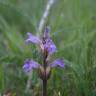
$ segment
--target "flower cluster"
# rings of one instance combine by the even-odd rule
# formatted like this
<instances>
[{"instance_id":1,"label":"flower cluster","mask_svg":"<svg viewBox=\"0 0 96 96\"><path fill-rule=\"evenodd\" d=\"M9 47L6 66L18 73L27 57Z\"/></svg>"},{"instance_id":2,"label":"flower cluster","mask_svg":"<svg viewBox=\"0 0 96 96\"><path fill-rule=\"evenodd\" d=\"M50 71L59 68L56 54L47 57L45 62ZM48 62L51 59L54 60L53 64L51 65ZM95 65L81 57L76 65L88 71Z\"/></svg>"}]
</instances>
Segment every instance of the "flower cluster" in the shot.
<instances>
[{"instance_id":1,"label":"flower cluster","mask_svg":"<svg viewBox=\"0 0 96 96\"><path fill-rule=\"evenodd\" d=\"M50 63L49 64L47 59L48 57L49 56L56 52L57 50L55 45L50 36L50 32L49 27L46 27L44 31L43 37L41 38L38 37L33 35L33 34L29 32L27 33L28 37L28 40L27 38L26 43L29 43L30 42L40 46L41 51L43 55L44 62L43 63L45 64L42 65L38 63L33 60L29 59L26 60L23 66L23 70L24 68L25 72L28 72L32 70L33 69L40 69L42 74L44 75L44 71L46 76L47 72L48 74L47 70L51 68L57 67L58 66L62 68L64 67L64 63L63 59L60 58L55 60L56 61L54 61Z\"/></svg>"}]
</instances>

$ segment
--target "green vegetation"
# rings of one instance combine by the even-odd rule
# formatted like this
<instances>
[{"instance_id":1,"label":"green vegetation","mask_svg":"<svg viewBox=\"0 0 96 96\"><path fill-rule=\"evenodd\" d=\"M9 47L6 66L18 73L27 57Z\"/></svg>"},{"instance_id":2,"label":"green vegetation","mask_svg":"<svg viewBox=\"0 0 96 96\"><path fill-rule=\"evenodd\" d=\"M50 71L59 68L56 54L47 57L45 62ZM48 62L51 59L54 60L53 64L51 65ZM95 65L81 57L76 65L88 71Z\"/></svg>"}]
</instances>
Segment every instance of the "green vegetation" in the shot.
<instances>
[{"instance_id":1,"label":"green vegetation","mask_svg":"<svg viewBox=\"0 0 96 96\"><path fill-rule=\"evenodd\" d=\"M52 57L54 58L59 57L63 57L65 62L65 68L63 69L58 68L52 70L52 74L50 79L48 83L48 96L96 96L96 0L57 0L52 8L50 15L48 18L48 25L50 25L51 29L51 35L58 49L58 52ZM35 49L33 44L26 45L24 41L26 38L26 33L31 31L34 35L38 33L37 29L38 25L46 6L47 0L0 0L0 94L8 90L12 90L13 96L17 96L15 94L18 96L41 96L41 81L38 77L37 73L33 71L32 80L32 86L30 90L26 93L25 94L27 79L28 79L27 75L23 72L22 67L25 59L28 58L32 58L40 62L40 58L38 58L38 54Z\"/></svg>"}]
</instances>

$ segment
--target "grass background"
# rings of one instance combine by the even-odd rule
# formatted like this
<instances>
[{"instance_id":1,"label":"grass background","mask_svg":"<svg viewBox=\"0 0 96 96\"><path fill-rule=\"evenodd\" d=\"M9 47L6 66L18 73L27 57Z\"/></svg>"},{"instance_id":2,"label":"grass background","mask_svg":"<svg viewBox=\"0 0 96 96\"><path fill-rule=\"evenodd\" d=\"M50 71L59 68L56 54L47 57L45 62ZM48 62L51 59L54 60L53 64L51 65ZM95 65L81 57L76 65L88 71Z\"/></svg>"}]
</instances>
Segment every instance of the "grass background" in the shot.
<instances>
[{"instance_id":1,"label":"grass background","mask_svg":"<svg viewBox=\"0 0 96 96\"><path fill-rule=\"evenodd\" d=\"M60 57L64 58L65 64L65 68L63 69L57 68L52 70L52 74L50 79L48 82L48 96L96 96L96 0L56 0L55 4L54 5L48 18L48 25L50 25L51 29L51 36L57 47L58 51L53 57L54 59ZM32 86L29 91L25 93L27 79L28 79L27 75L23 72L22 67L23 63L26 58L32 58L38 61L40 61L39 57L38 59L38 54L36 54L35 46L33 45L28 45L30 46L25 45L24 41L26 38L26 33L29 31L33 33L33 34L37 34L38 33L37 29L40 19L41 18L46 6L47 0L0 0L0 92L1 94L7 91L7 90L11 90L11 91L13 95L11 96L40 96L42 88L41 87L41 81L38 77L38 76L35 70L33 73L32 78Z\"/></svg>"}]
</instances>

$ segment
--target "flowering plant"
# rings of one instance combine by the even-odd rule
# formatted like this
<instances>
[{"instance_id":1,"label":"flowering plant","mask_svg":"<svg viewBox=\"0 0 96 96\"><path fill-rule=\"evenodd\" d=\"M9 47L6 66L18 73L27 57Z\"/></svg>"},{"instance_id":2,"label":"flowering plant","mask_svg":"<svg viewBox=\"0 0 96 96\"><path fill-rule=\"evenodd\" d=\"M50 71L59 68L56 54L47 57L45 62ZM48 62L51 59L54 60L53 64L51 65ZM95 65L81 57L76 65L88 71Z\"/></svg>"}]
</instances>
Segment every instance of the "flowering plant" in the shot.
<instances>
[{"instance_id":1,"label":"flowering plant","mask_svg":"<svg viewBox=\"0 0 96 96\"><path fill-rule=\"evenodd\" d=\"M40 77L43 81L43 96L47 96L47 81L50 76L51 72L51 69L58 66L62 68L64 67L64 62L62 58L57 59L50 63L49 64L49 59L47 58L57 51L56 47L54 43L50 37L50 32L49 34L50 30L49 32L49 27L46 27L44 31L43 37L41 38L40 38L36 36L35 36L29 32L27 33L28 37L28 40L27 38L26 43L30 43L29 42L33 43L37 45L39 45L39 46L41 50L41 52L43 56L43 63L42 65L33 60L29 59L25 60L23 67L24 71L27 72L28 72L34 69L38 69L39 71L39 75Z\"/></svg>"}]
</instances>

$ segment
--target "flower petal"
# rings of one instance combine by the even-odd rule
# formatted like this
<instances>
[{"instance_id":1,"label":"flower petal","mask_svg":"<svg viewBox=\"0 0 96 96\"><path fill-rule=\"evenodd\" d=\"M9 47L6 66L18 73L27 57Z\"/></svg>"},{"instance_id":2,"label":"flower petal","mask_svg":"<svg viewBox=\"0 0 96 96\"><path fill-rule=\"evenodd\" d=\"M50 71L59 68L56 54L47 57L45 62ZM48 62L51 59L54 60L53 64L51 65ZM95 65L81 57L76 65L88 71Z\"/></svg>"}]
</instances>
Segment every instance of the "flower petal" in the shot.
<instances>
[{"instance_id":1,"label":"flower petal","mask_svg":"<svg viewBox=\"0 0 96 96\"><path fill-rule=\"evenodd\" d=\"M25 72L28 72L32 70L33 69L38 69L40 65L41 64L39 64L36 62L32 60L27 59L24 63L23 68Z\"/></svg>"},{"instance_id":2,"label":"flower petal","mask_svg":"<svg viewBox=\"0 0 96 96\"><path fill-rule=\"evenodd\" d=\"M51 63L50 66L51 67L55 67L60 66L58 67L64 68L64 63L63 59L57 59Z\"/></svg>"},{"instance_id":3,"label":"flower petal","mask_svg":"<svg viewBox=\"0 0 96 96\"><path fill-rule=\"evenodd\" d=\"M50 45L50 47L48 49L49 54L52 54L56 52L57 50L55 45L51 40Z\"/></svg>"},{"instance_id":4,"label":"flower petal","mask_svg":"<svg viewBox=\"0 0 96 96\"><path fill-rule=\"evenodd\" d=\"M44 49L48 51L48 55L49 53L50 55L57 51L56 47L52 40L49 38L45 41L47 42L44 44Z\"/></svg>"},{"instance_id":5,"label":"flower petal","mask_svg":"<svg viewBox=\"0 0 96 96\"><path fill-rule=\"evenodd\" d=\"M31 42L35 44L39 44L41 42L39 38L38 37L33 35L29 32L27 33L28 37L28 39L24 42L28 43Z\"/></svg>"}]
</instances>

